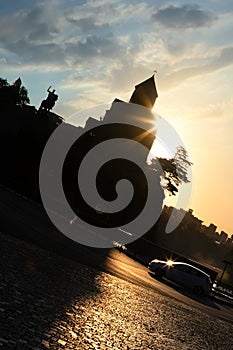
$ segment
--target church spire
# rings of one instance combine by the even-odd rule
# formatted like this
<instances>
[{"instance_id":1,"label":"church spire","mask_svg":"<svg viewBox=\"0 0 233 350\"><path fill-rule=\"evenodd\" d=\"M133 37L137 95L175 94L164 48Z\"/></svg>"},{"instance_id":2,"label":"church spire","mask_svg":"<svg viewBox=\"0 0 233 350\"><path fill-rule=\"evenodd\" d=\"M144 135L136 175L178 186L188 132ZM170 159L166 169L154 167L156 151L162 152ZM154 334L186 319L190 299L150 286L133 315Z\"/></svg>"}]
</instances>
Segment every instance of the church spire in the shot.
<instances>
[{"instance_id":1,"label":"church spire","mask_svg":"<svg viewBox=\"0 0 233 350\"><path fill-rule=\"evenodd\" d=\"M158 95L155 83L154 76L154 75L148 79L135 86L135 89L131 97L129 102L132 103L141 105L150 109L152 109Z\"/></svg>"}]
</instances>

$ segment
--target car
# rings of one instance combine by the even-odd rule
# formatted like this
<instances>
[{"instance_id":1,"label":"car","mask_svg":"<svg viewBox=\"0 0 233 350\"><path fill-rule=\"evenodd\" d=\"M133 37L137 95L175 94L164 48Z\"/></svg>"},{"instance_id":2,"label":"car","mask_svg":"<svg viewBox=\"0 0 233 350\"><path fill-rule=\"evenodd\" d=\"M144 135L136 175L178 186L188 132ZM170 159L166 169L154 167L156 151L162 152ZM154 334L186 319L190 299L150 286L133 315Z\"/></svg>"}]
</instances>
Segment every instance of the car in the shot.
<instances>
[{"instance_id":1,"label":"car","mask_svg":"<svg viewBox=\"0 0 233 350\"><path fill-rule=\"evenodd\" d=\"M148 267L150 271L154 272L154 274L157 278L161 278L165 277L165 278L185 287L193 291L197 295L202 296L207 295L211 292L212 282L210 277L208 274L196 267L187 263L181 262L176 262L169 260L165 261L154 259L149 263Z\"/></svg>"}]
</instances>

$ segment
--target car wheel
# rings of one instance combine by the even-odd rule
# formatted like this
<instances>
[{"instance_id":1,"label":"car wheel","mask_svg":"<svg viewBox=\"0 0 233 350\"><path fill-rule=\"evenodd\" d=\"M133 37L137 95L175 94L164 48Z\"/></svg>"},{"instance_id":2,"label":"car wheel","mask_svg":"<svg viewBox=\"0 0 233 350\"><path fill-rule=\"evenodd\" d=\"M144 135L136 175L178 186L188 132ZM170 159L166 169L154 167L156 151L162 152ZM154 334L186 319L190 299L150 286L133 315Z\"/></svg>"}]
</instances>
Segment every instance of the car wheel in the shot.
<instances>
[{"instance_id":1,"label":"car wheel","mask_svg":"<svg viewBox=\"0 0 233 350\"><path fill-rule=\"evenodd\" d=\"M194 293L199 296L203 296L204 295L204 291L202 287L200 286L195 286L193 289Z\"/></svg>"},{"instance_id":2,"label":"car wheel","mask_svg":"<svg viewBox=\"0 0 233 350\"><path fill-rule=\"evenodd\" d=\"M165 272L161 269L158 269L158 270L154 272L156 278L161 279L165 276Z\"/></svg>"}]
</instances>

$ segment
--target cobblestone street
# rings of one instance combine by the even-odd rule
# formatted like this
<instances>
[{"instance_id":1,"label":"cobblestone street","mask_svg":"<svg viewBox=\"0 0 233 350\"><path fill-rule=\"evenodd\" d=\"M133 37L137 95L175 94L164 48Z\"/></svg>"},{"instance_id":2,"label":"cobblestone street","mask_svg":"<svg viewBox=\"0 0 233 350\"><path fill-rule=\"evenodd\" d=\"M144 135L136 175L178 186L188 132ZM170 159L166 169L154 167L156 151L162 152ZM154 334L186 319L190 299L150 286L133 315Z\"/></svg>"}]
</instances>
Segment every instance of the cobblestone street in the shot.
<instances>
[{"instance_id":1,"label":"cobblestone street","mask_svg":"<svg viewBox=\"0 0 233 350\"><path fill-rule=\"evenodd\" d=\"M212 349L233 350L233 328L231 324L203 313L185 304L160 294L156 291L137 286L105 273L58 256L8 236L0 234L1 255L0 268L0 325L0 348L5 349L104 349L146 349L154 349L181 350L188 349L205 350Z\"/></svg>"}]
</instances>

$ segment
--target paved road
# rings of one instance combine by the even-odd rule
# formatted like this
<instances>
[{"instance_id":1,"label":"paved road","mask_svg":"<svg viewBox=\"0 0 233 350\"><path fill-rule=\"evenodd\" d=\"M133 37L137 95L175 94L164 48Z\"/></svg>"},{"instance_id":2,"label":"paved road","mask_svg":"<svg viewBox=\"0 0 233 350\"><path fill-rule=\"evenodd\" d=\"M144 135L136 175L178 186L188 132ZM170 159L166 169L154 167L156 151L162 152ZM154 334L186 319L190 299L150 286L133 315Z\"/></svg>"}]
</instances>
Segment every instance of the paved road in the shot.
<instances>
[{"instance_id":1,"label":"paved road","mask_svg":"<svg viewBox=\"0 0 233 350\"><path fill-rule=\"evenodd\" d=\"M3 232L9 232L17 237L31 242L62 255L91 266L99 267L103 270L138 285L153 288L160 292L201 310L216 317L233 322L233 315L232 308L222 305L207 299L200 298L196 298L190 293L168 282L161 283L148 274L148 270L145 267L116 250L91 250L87 248L73 244L55 229L40 206L0 186L0 229ZM56 239L56 244L53 243Z\"/></svg>"},{"instance_id":2,"label":"paved road","mask_svg":"<svg viewBox=\"0 0 233 350\"><path fill-rule=\"evenodd\" d=\"M1 324L0 343L4 349L62 349L164 349L218 349L229 350L233 349L233 309L205 299L197 299L180 288L167 282L161 283L149 275L147 269L143 266L116 250L94 250L72 245L62 235L58 237L56 232L38 206L4 189L0 189L1 198L0 207L1 229L9 230L15 236L37 243L50 251L43 250L8 236L2 236L1 249L1 279L0 290L1 294L0 317ZM60 254L88 265L84 266L61 257ZM52 241L56 237L56 244Z\"/></svg>"},{"instance_id":3,"label":"paved road","mask_svg":"<svg viewBox=\"0 0 233 350\"><path fill-rule=\"evenodd\" d=\"M228 322L219 319L200 310L195 306L183 302L162 293L156 281L152 288L143 282L141 286L131 283L95 268L83 265L19 240L13 237L0 234L0 295L0 349L26 349L35 350L56 349L66 349L89 350L95 349L134 350L233 350L233 326ZM106 259L106 263L116 267L117 273L122 273L125 269L123 265L130 267L130 276L136 272L140 274L145 272L132 261L122 262L122 256L114 256Z\"/></svg>"},{"instance_id":4,"label":"paved road","mask_svg":"<svg viewBox=\"0 0 233 350\"><path fill-rule=\"evenodd\" d=\"M150 273L147 268L124 254L121 253L116 250L112 250L103 264L106 269L115 275L140 286L153 289L166 296L175 299L200 310L207 313L209 315L223 319L232 323L233 325L233 308L214 301L207 297L199 297L179 286L167 280L159 281L154 278L153 274Z\"/></svg>"}]
</instances>

